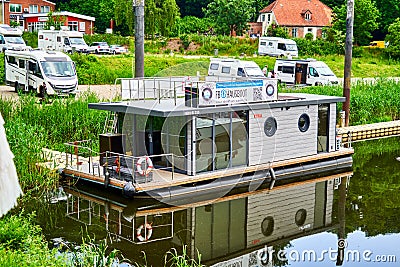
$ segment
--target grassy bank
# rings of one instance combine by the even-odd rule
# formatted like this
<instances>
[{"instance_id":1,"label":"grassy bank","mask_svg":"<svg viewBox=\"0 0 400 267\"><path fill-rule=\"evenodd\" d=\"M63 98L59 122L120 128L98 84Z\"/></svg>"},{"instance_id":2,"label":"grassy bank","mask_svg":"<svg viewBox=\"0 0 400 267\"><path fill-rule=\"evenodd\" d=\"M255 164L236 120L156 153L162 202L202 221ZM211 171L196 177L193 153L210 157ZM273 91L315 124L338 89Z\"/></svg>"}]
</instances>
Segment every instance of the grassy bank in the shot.
<instances>
[{"instance_id":1,"label":"grassy bank","mask_svg":"<svg viewBox=\"0 0 400 267\"><path fill-rule=\"evenodd\" d=\"M353 85L351 89L350 118L350 125L356 125L388 121L400 119L400 84L384 78L379 80L374 84L368 84L360 83ZM339 86L335 87L326 86L324 87L304 87L295 91L298 92L327 95L342 96L343 94L343 88ZM282 91L293 92L290 88ZM341 110L341 104L338 105L338 110Z\"/></svg>"}]
</instances>

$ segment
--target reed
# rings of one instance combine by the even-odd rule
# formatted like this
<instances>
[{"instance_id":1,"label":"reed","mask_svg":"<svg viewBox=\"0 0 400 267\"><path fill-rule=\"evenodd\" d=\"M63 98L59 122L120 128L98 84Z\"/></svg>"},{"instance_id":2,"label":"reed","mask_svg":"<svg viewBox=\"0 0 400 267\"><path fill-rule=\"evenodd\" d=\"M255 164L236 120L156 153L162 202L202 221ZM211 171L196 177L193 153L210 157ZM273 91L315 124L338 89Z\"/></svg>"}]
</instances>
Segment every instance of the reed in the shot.
<instances>
[{"instance_id":1,"label":"reed","mask_svg":"<svg viewBox=\"0 0 400 267\"><path fill-rule=\"evenodd\" d=\"M0 111L5 121L5 126L6 132L11 149L15 156L14 160L22 188L25 192L31 189L38 189L44 187L54 187L58 180L49 175L49 171L37 168L36 163L43 160L43 156L41 152L43 147L60 151L64 150L63 143L78 140L82 140L86 139L97 140L97 136L103 129L104 122L106 117L106 112L88 109L88 103L96 102L100 101L92 94L82 95L79 99L54 99L51 104L45 103L39 103L37 98L30 96L22 96L17 100L10 100L0 99Z\"/></svg>"},{"instance_id":2,"label":"reed","mask_svg":"<svg viewBox=\"0 0 400 267\"><path fill-rule=\"evenodd\" d=\"M383 78L378 78L375 83L359 82L351 86L350 111L350 125L357 125L396 120L400 119L400 84L392 80ZM343 88L340 86L326 86L322 87L306 87L295 91L297 92L338 96L343 96ZM284 92L294 92L290 89L283 89ZM342 109L342 105L338 105L338 111Z\"/></svg>"}]
</instances>

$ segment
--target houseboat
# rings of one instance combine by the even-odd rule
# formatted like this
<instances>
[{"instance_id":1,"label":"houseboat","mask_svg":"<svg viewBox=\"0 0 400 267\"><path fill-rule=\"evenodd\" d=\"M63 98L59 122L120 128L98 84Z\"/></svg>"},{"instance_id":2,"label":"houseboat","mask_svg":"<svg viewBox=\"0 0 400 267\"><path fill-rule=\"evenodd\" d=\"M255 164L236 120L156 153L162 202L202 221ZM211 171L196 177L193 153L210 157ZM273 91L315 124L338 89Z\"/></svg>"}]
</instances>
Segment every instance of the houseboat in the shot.
<instances>
[{"instance_id":1,"label":"houseboat","mask_svg":"<svg viewBox=\"0 0 400 267\"><path fill-rule=\"evenodd\" d=\"M244 187L251 191L264 186L272 188L276 180L291 179L308 175L340 171L346 168L351 168L353 150L341 146L336 134L336 125L337 103L344 102L345 98L341 97L295 93L285 94L277 92L277 80L264 78L242 80L237 78L219 80L214 77L176 77L171 78L119 79L118 95L121 101L94 103L89 104L89 108L108 111L110 115L105 124L105 132L99 136L100 153L94 153L90 145L91 141L77 141L66 144L66 167L61 170L62 175L69 178L87 181L103 185L108 188L121 190L125 195L134 197L149 196L162 200L185 198L200 194L212 194L216 197L224 195L236 187Z\"/></svg>"}]
</instances>

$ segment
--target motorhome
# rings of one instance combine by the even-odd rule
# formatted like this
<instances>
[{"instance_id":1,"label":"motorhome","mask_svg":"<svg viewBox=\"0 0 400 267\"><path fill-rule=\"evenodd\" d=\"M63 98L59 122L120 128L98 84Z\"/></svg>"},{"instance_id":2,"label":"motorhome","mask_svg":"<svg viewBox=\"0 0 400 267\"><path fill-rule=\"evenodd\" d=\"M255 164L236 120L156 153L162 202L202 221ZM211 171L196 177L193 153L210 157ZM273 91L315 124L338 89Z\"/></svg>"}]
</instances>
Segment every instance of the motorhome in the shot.
<instances>
[{"instance_id":1,"label":"motorhome","mask_svg":"<svg viewBox=\"0 0 400 267\"><path fill-rule=\"evenodd\" d=\"M61 52L55 51L32 50L26 51L5 50L5 77L7 85L14 86L16 92L21 91L27 92L31 91L36 93L43 97L50 95L67 95L74 94L78 84L78 81L74 63L69 56Z\"/></svg>"},{"instance_id":2,"label":"motorhome","mask_svg":"<svg viewBox=\"0 0 400 267\"><path fill-rule=\"evenodd\" d=\"M295 41L290 39L286 39L278 37L260 37L259 39L258 54L261 55L265 55L279 57L298 57L298 50L297 45Z\"/></svg>"},{"instance_id":3,"label":"motorhome","mask_svg":"<svg viewBox=\"0 0 400 267\"><path fill-rule=\"evenodd\" d=\"M246 61L237 59L223 58L211 58L208 71L208 76L228 77L233 78L256 78L265 77L265 76L259 66L255 62L251 61Z\"/></svg>"},{"instance_id":4,"label":"motorhome","mask_svg":"<svg viewBox=\"0 0 400 267\"><path fill-rule=\"evenodd\" d=\"M22 32L21 30L17 28L13 28L6 24L0 24L0 48L2 52L3 52L8 49L21 50L26 48L27 47L22 37Z\"/></svg>"},{"instance_id":5,"label":"motorhome","mask_svg":"<svg viewBox=\"0 0 400 267\"><path fill-rule=\"evenodd\" d=\"M54 50L63 52L68 53L78 52L83 53L88 53L88 46L83 38L83 33L76 31L72 31L61 29L63 30L39 30L38 35L38 48L49 50Z\"/></svg>"},{"instance_id":6,"label":"motorhome","mask_svg":"<svg viewBox=\"0 0 400 267\"><path fill-rule=\"evenodd\" d=\"M313 59L297 60L293 60L277 59L275 63L274 70L275 77L282 83L304 85L325 85L338 84L338 79L331 69L327 66L324 62Z\"/></svg>"}]
</instances>

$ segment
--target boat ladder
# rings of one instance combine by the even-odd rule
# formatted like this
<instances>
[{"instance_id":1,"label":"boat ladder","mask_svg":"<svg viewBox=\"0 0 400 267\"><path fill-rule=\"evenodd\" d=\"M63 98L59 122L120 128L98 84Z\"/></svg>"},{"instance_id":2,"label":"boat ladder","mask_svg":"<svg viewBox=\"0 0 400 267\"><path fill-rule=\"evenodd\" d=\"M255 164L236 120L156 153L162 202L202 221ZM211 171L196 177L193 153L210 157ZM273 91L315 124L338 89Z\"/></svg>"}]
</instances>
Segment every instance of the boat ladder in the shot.
<instances>
[{"instance_id":1,"label":"boat ladder","mask_svg":"<svg viewBox=\"0 0 400 267\"><path fill-rule=\"evenodd\" d=\"M116 133L117 131L118 114L115 112L110 112L107 117L105 123L103 132L104 134L109 133Z\"/></svg>"}]
</instances>

